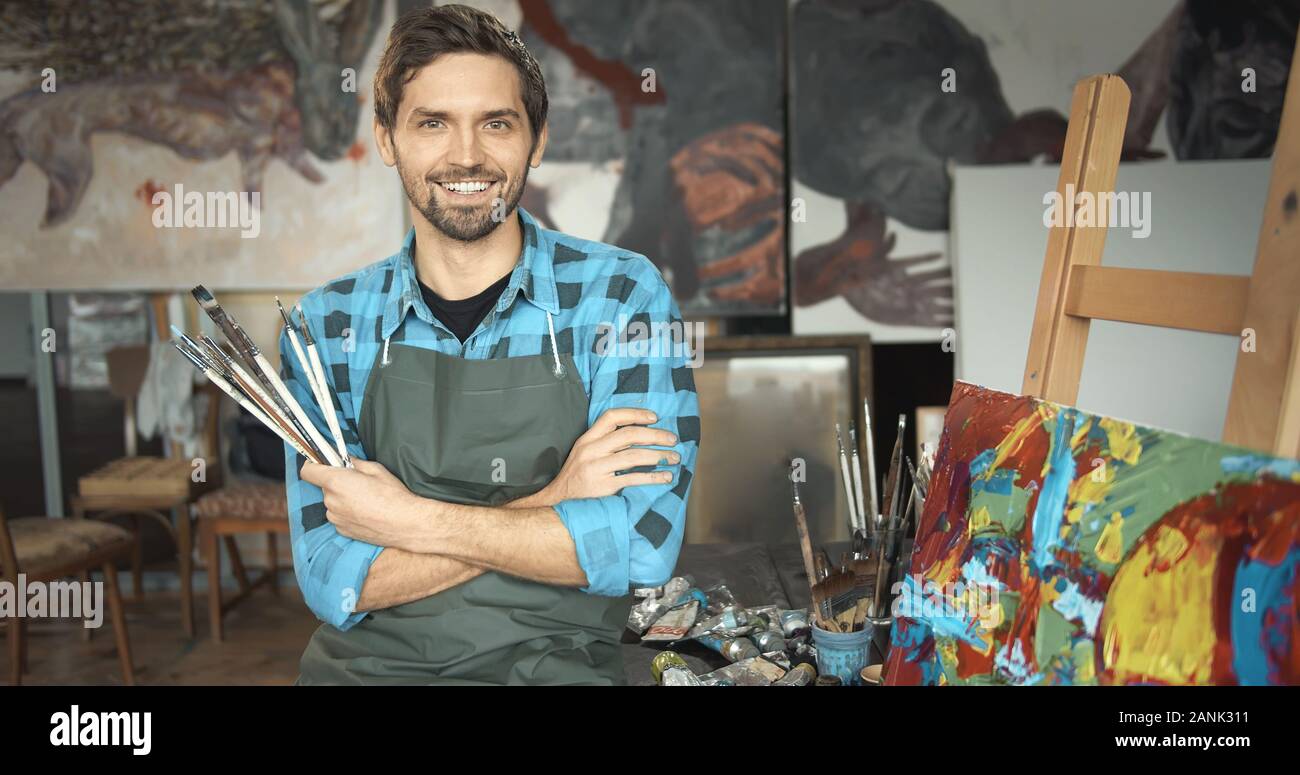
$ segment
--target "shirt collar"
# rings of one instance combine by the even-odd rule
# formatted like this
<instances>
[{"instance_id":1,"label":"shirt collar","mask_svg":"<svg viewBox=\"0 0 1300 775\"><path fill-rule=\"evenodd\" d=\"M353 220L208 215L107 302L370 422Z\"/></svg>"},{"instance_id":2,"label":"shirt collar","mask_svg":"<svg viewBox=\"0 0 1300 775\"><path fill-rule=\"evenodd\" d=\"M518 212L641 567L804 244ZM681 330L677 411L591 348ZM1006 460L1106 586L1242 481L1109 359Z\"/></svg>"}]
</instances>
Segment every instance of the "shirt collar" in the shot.
<instances>
[{"instance_id":1,"label":"shirt collar","mask_svg":"<svg viewBox=\"0 0 1300 775\"><path fill-rule=\"evenodd\" d=\"M553 314L559 314L558 293L554 277L553 254L554 248L532 216L520 206L517 210L523 233L523 250L509 281L496 306L497 313L507 310L520 292L534 305ZM420 319L431 325L435 322L421 294L414 262L415 232L413 227L408 233L399 252L390 260L394 262L391 285L386 291L381 329L381 336L386 339L401 325L408 311L413 310Z\"/></svg>"}]
</instances>

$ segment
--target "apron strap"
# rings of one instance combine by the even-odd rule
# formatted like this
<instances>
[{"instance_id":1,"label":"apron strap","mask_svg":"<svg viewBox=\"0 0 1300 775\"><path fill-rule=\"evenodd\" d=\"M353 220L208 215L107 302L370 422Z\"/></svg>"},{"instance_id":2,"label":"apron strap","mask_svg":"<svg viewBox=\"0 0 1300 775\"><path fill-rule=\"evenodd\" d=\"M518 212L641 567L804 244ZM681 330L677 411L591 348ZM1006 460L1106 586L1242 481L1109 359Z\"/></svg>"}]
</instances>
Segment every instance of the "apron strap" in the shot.
<instances>
[{"instance_id":1,"label":"apron strap","mask_svg":"<svg viewBox=\"0 0 1300 775\"><path fill-rule=\"evenodd\" d=\"M563 378L565 374L564 368L559 356L552 316L548 310L546 313L549 333L549 337L554 361L554 367L553 372L557 378ZM385 337L383 345L382 355L380 363L381 367L385 367L390 363L389 352L390 337Z\"/></svg>"}]
</instances>

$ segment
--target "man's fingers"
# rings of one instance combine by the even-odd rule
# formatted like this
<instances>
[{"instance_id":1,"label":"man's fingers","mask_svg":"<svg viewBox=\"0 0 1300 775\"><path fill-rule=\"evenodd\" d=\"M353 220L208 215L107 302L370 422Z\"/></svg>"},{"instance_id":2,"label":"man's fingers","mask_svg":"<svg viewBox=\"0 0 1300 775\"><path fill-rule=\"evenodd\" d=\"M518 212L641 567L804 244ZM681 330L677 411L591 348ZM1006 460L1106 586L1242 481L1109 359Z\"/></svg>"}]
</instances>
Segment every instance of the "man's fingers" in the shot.
<instances>
[{"instance_id":1,"label":"man's fingers","mask_svg":"<svg viewBox=\"0 0 1300 775\"><path fill-rule=\"evenodd\" d=\"M602 436L611 433L620 426L637 425L646 425L656 422L658 418L656 414L648 410L633 408L613 408L604 412L589 429L588 433L598 436Z\"/></svg>"},{"instance_id":2,"label":"man's fingers","mask_svg":"<svg viewBox=\"0 0 1300 775\"><path fill-rule=\"evenodd\" d=\"M636 447L617 452L607 458L611 470L616 471L629 469L642 466L674 465L681 461L677 452Z\"/></svg>"},{"instance_id":3,"label":"man's fingers","mask_svg":"<svg viewBox=\"0 0 1300 775\"><path fill-rule=\"evenodd\" d=\"M657 472L623 474L614 478L620 488L629 486L650 485L661 485L666 484L672 481L673 475L671 471L655 471Z\"/></svg>"},{"instance_id":4,"label":"man's fingers","mask_svg":"<svg viewBox=\"0 0 1300 775\"><path fill-rule=\"evenodd\" d=\"M677 443L677 437L669 431L641 426L627 426L614 431L601 441L599 449L609 453L616 452L635 445L672 447Z\"/></svg>"},{"instance_id":5,"label":"man's fingers","mask_svg":"<svg viewBox=\"0 0 1300 775\"><path fill-rule=\"evenodd\" d=\"M354 469L359 472L370 475L379 474L387 474L388 471L385 466L377 462L353 457L352 461Z\"/></svg>"},{"instance_id":6,"label":"man's fingers","mask_svg":"<svg viewBox=\"0 0 1300 775\"><path fill-rule=\"evenodd\" d=\"M323 488L326 473L330 467L312 462L309 460L305 462L300 471L300 478L304 481Z\"/></svg>"}]
</instances>

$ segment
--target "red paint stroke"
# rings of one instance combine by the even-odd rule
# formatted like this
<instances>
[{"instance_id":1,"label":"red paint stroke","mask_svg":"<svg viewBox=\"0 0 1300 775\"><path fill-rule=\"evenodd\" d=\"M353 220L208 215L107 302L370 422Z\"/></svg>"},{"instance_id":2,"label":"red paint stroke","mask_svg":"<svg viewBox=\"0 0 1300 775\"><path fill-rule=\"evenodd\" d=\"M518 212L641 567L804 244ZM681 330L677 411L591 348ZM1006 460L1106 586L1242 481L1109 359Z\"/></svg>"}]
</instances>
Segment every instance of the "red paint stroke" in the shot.
<instances>
[{"instance_id":1,"label":"red paint stroke","mask_svg":"<svg viewBox=\"0 0 1300 775\"><path fill-rule=\"evenodd\" d=\"M364 144L360 141L355 141L349 148L347 152L347 158L354 162L358 163L365 158L367 152Z\"/></svg>"},{"instance_id":2,"label":"red paint stroke","mask_svg":"<svg viewBox=\"0 0 1300 775\"><path fill-rule=\"evenodd\" d=\"M547 0L520 0L519 5L522 11L524 22L533 28L543 40L563 53L568 57L575 69L586 74L607 88L615 102L618 110L620 127L625 130L630 128L632 123L632 108L638 105L661 104L666 101L666 93L661 84L656 83L656 91L647 93L641 89L641 77L621 62L599 58L588 48L573 41L554 15Z\"/></svg>"},{"instance_id":3,"label":"red paint stroke","mask_svg":"<svg viewBox=\"0 0 1300 775\"><path fill-rule=\"evenodd\" d=\"M1212 659L1210 681L1215 684L1235 684L1239 681L1233 670L1232 617L1239 600L1235 582L1237 570L1245 560L1276 565L1283 563L1291 548L1300 543L1300 484L1266 476L1258 481L1230 483L1174 507L1148 529L1129 552L1153 544L1164 530L1176 530L1185 536L1188 547L1180 556L1161 563L1148 573L1167 573L1188 554L1214 547L1212 620L1216 641ZM1300 633L1294 630L1286 635L1290 644L1288 656L1270 665L1279 682L1285 684L1300 683ZM1095 651L1097 674L1106 683L1114 682L1113 675L1105 668L1103 648ZM1113 600L1107 597L1101 619L1106 619L1106 609L1115 605L1134 605L1132 600Z\"/></svg>"},{"instance_id":4,"label":"red paint stroke","mask_svg":"<svg viewBox=\"0 0 1300 775\"><path fill-rule=\"evenodd\" d=\"M154 195L158 193L166 190L166 187L153 181L152 179L148 179L135 189L134 194L135 197L150 207L154 206L153 199Z\"/></svg>"}]
</instances>

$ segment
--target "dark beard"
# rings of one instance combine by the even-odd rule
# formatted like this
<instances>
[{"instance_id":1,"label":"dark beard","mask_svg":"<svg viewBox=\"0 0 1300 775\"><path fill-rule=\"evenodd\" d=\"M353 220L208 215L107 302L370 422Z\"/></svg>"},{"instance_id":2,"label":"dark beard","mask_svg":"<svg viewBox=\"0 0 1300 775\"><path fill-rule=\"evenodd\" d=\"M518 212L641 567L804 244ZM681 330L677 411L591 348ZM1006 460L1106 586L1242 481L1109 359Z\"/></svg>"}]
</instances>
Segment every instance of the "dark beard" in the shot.
<instances>
[{"instance_id":1,"label":"dark beard","mask_svg":"<svg viewBox=\"0 0 1300 775\"><path fill-rule=\"evenodd\" d=\"M440 207L435 192L430 191L427 200L421 203L416 185L440 186L437 182L411 180L397 156L396 164L407 198L426 220L443 234L451 239L467 243L479 240L489 235L514 212L521 198L527 179L529 167L526 163L522 176L514 181L501 197L495 198L484 205L475 207ZM461 178L473 178L477 175L488 177L480 167L457 175ZM493 219L493 214L502 211L502 220ZM503 210L497 205L502 199L505 205Z\"/></svg>"}]
</instances>

